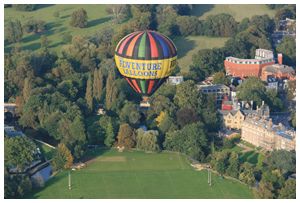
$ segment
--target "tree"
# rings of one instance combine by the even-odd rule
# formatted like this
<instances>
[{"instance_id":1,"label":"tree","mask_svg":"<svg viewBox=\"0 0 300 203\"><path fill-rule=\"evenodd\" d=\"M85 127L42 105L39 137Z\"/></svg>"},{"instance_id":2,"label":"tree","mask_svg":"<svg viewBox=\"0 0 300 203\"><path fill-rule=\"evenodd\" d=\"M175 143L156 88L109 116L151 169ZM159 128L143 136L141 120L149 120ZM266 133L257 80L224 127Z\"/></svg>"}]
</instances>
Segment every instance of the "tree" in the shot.
<instances>
[{"instance_id":1,"label":"tree","mask_svg":"<svg viewBox=\"0 0 300 203\"><path fill-rule=\"evenodd\" d=\"M249 77L249 78L245 80L242 84L237 87L238 92L237 93L237 97L242 100L245 101L249 101L253 100L257 105L261 105L261 103L264 99L265 101L266 89L264 84L259 78L253 77Z\"/></svg>"},{"instance_id":2,"label":"tree","mask_svg":"<svg viewBox=\"0 0 300 203\"><path fill-rule=\"evenodd\" d=\"M133 125L138 125L140 123L140 119L141 117L140 113L138 109L138 106L132 102L127 102L123 107L120 113L119 118L120 116L121 121L132 124Z\"/></svg>"},{"instance_id":3,"label":"tree","mask_svg":"<svg viewBox=\"0 0 300 203\"><path fill-rule=\"evenodd\" d=\"M88 124L88 122L86 123L87 127L87 136L89 144L93 145L95 144L102 145L104 144L105 134L105 130L102 125L100 125L99 121L94 121L92 124Z\"/></svg>"},{"instance_id":4,"label":"tree","mask_svg":"<svg viewBox=\"0 0 300 203\"><path fill-rule=\"evenodd\" d=\"M41 48L45 50L46 52L49 47L49 44L50 42L46 36L44 35L42 35L40 39L41 41Z\"/></svg>"},{"instance_id":5,"label":"tree","mask_svg":"<svg viewBox=\"0 0 300 203\"><path fill-rule=\"evenodd\" d=\"M275 28L275 24L274 20L269 17L269 16L265 14L266 15L256 15L252 17L250 21L250 25L252 25L256 26L256 27L261 29L267 33L273 33L273 32Z\"/></svg>"},{"instance_id":6,"label":"tree","mask_svg":"<svg viewBox=\"0 0 300 203\"><path fill-rule=\"evenodd\" d=\"M239 176L239 180L240 180L248 185L253 186L255 184L254 169L254 168L250 163L246 162L241 165L241 168Z\"/></svg>"},{"instance_id":7,"label":"tree","mask_svg":"<svg viewBox=\"0 0 300 203\"><path fill-rule=\"evenodd\" d=\"M211 162L212 167L219 173L222 175L224 175L228 166L228 161L230 154L229 152L225 151L221 151L219 152L215 152L213 155ZM233 163L233 160L232 161Z\"/></svg>"},{"instance_id":8,"label":"tree","mask_svg":"<svg viewBox=\"0 0 300 203\"><path fill-rule=\"evenodd\" d=\"M69 149L62 143L60 143L57 147L57 149L53 158L52 163L53 166L55 170L68 169L73 165L73 157Z\"/></svg>"},{"instance_id":9,"label":"tree","mask_svg":"<svg viewBox=\"0 0 300 203\"><path fill-rule=\"evenodd\" d=\"M194 159L201 161L204 161L209 151L208 143L206 134L204 130L203 124L200 122L195 123L189 124L183 127L183 129L170 132L167 132L166 135L165 140L163 144L165 148L165 149L173 151L181 152L186 154Z\"/></svg>"},{"instance_id":10,"label":"tree","mask_svg":"<svg viewBox=\"0 0 300 203\"><path fill-rule=\"evenodd\" d=\"M7 199L13 199L25 197L23 196L32 190L32 184L30 178L26 175L13 175L9 174L7 170L5 168L4 177L4 198Z\"/></svg>"},{"instance_id":11,"label":"tree","mask_svg":"<svg viewBox=\"0 0 300 203\"><path fill-rule=\"evenodd\" d=\"M77 10L72 13L70 24L71 26L76 27L83 28L87 26L87 20L88 18L87 13L85 9L81 8L82 9Z\"/></svg>"},{"instance_id":12,"label":"tree","mask_svg":"<svg viewBox=\"0 0 300 203\"><path fill-rule=\"evenodd\" d=\"M63 58L68 60L72 64L72 68L77 72L85 72L89 71L92 73L99 63L98 53L96 45L85 37L78 36L74 36L72 39L72 43L68 45L63 46L62 51Z\"/></svg>"},{"instance_id":13,"label":"tree","mask_svg":"<svg viewBox=\"0 0 300 203\"><path fill-rule=\"evenodd\" d=\"M177 122L181 127L183 127L187 124L190 124L198 121L199 120L196 110L191 108L186 108L184 107L179 110L178 110L176 114Z\"/></svg>"},{"instance_id":14,"label":"tree","mask_svg":"<svg viewBox=\"0 0 300 203\"><path fill-rule=\"evenodd\" d=\"M213 83L216 84L220 84L229 85L230 82L228 78L226 78L226 76L224 72L222 71L218 72L216 72L213 76Z\"/></svg>"},{"instance_id":15,"label":"tree","mask_svg":"<svg viewBox=\"0 0 300 203\"><path fill-rule=\"evenodd\" d=\"M237 178L238 178L239 174L239 157L237 153L233 152L231 152L230 155L228 162L228 168L226 170L226 174L227 174L232 177Z\"/></svg>"},{"instance_id":16,"label":"tree","mask_svg":"<svg viewBox=\"0 0 300 203\"><path fill-rule=\"evenodd\" d=\"M284 173L288 172L293 173L297 172L296 171L296 156L295 151L277 150L274 151L273 150L268 158L266 158L266 161L271 168L275 169L279 169Z\"/></svg>"},{"instance_id":17,"label":"tree","mask_svg":"<svg viewBox=\"0 0 300 203\"><path fill-rule=\"evenodd\" d=\"M190 80L186 81L185 81L177 86L176 87L176 93L174 99L174 103L177 105L181 108L185 107L186 108L198 109L197 108L200 102L201 98L200 92L198 91L194 81Z\"/></svg>"},{"instance_id":18,"label":"tree","mask_svg":"<svg viewBox=\"0 0 300 203\"><path fill-rule=\"evenodd\" d=\"M172 132L178 129L179 128L176 124L176 123L173 118L174 117L172 117L167 113L163 113L162 111L161 115L160 113L156 120L158 123L157 125L160 131L164 134L168 132Z\"/></svg>"},{"instance_id":19,"label":"tree","mask_svg":"<svg viewBox=\"0 0 300 203\"><path fill-rule=\"evenodd\" d=\"M106 91L105 104L107 109L110 110L112 108L113 102L116 98L115 99L116 95L116 89L114 81L115 76L114 71L111 70L109 73L106 83Z\"/></svg>"},{"instance_id":20,"label":"tree","mask_svg":"<svg viewBox=\"0 0 300 203\"><path fill-rule=\"evenodd\" d=\"M29 78L25 78L24 82L23 93L23 98L25 102L25 104L28 100L29 99L32 87L31 80Z\"/></svg>"},{"instance_id":21,"label":"tree","mask_svg":"<svg viewBox=\"0 0 300 203\"><path fill-rule=\"evenodd\" d=\"M18 137L10 138L6 138L4 139L5 161L5 165L9 167L9 168L16 167L18 171L22 171L26 168L25 167L30 165L36 158L35 153L37 148L36 146L28 137L24 136L20 136Z\"/></svg>"},{"instance_id":22,"label":"tree","mask_svg":"<svg viewBox=\"0 0 300 203\"><path fill-rule=\"evenodd\" d=\"M90 73L87 81L86 89L85 98L85 99L87 103L89 111L92 112L93 110L93 93L92 78L91 74Z\"/></svg>"},{"instance_id":23,"label":"tree","mask_svg":"<svg viewBox=\"0 0 300 203\"><path fill-rule=\"evenodd\" d=\"M192 57L192 64L190 67L190 72L191 78L198 82L199 80L199 82L203 80L207 77L216 72L223 70L224 63L225 53L222 49L218 49L214 48L215 49L204 49L199 51L195 54Z\"/></svg>"},{"instance_id":24,"label":"tree","mask_svg":"<svg viewBox=\"0 0 300 203\"><path fill-rule=\"evenodd\" d=\"M157 23L156 18L157 17L156 5L152 4L148 5L142 4L144 5L140 5L134 4L136 5L131 5L131 9L132 19L128 26L133 28L133 30L137 30L154 29L157 27Z\"/></svg>"},{"instance_id":25,"label":"tree","mask_svg":"<svg viewBox=\"0 0 300 203\"><path fill-rule=\"evenodd\" d=\"M187 4L174 4L173 7L178 14L179 15L190 15L190 14L192 10L193 5Z\"/></svg>"},{"instance_id":26,"label":"tree","mask_svg":"<svg viewBox=\"0 0 300 203\"><path fill-rule=\"evenodd\" d=\"M205 95L202 97L201 104L201 108L198 109L200 112L201 117L205 124L206 128L209 132L218 132L219 128L220 130L221 122L220 117L218 114L216 101L214 96L212 95Z\"/></svg>"},{"instance_id":27,"label":"tree","mask_svg":"<svg viewBox=\"0 0 300 203\"><path fill-rule=\"evenodd\" d=\"M6 30L6 38L10 43L14 43L19 41L21 40L23 35L23 31L21 23L19 20L14 20L16 21L9 20L6 27L5 32Z\"/></svg>"},{"instance_id":28,"label":"tree","mask_svg":"<svg viewBox=\"0 0 300 203\"><path fill-rule=\"evenodd\" d=\"M176 23L179 29L181 35L184 36L193 35L197 34L198 29L199 19L197 17L193 16L180 16L176 18Z\"/></svg>"},{"instance_id":29,"label":"tree","mask_svg":"<svg viewBox=\"0 0 300 203\"><path fill-rule=\"evenodd\" d=\"M115 136L114 129L113 127L111 118L109 117L107 124L107 126L105 128L105 137L104 144L109 147L110 147L114 144L115 140Z\"/></svg>"},{"instance_id":30,"label":"tree","mask_svg":"<svg viewBox=\"0 0 300 203\"><path fill-rule=\"evenodd\" d=\"M46 25L45 21L33 19L31 19L27 21L23 26L23 27L25 31L25 32L30 33L32 32L36 34L36 33L40 33L45 31L46 29Z\"/></svg>"},{"instance_id":31,"label":"tree","mask_svg":"<svg viewBox=\"0 0 300 203\"><path fill-rule=\"evenodd\" d=\"M108 5L108 9L107 7L106 11L108 14L112 14L114 18L114 20L116 23L120 23L130 15L129 6L124 4L111 4L113 5Z\"/></svg>"},{"instance_id":32,"label":"tree","mask_svg":"<svg viewBox=\"0 0 300 203\"><path fill-rule=\"evenodd\" d=\"M265 199L271 199L275 198L274 191L273 193L274 189L272 185L272 184L267 182L261 181L258 186L258 188L254 190L254 194L256 198Z\"/></svg>"},{"instance_id":33,"label":"tree","mask_svg":"<svg viewBox=\"0 0 300 203\"><path fill-rule=\"evenodd\" d=\"M279 23L280 20L285 20L286 18L295 19L296 17L296 13L294 9L292 8L294 7L285 7L287 6L283 7L277 10L275 14L275 17L274 17L277 23Z\"/></svg>"},{"instance_id":34,"label":"tree","mask_svg":"<svg viewBox=\"0 0 300 203\"><path fill-rule=\"evenodd\" d=\"M120 125L119 131L117 137L117 144L119 147L123 147L127 149L130 149L134 147L136 143L136 136L134 131L127 123L123 123L125 124Z\"/></svg>"},{"instance_id":35,"label":"tree","mask_svg":"<svg viewBox=\"0 0 300 203\"><path fill-rule=\"evenodd\" d=\"M103 80L104 80L102 71L100 70L102 69L95 69L94 72L93 89L93 96L95 99L95 100L99 102L101 98L103 90Z\"/></svg>"},{"instance_id":36,"label":"tree","mask_svg":"<svg viewBox=\"0 0 300 203\"><path fill-rule=\"evenodd\" d=\"M180 33L177 23L176 25L176 20L178 16L178 15L175 10L171 5L160 5L157 9L157 16L156 14L158 25L157 30L161 33L165 35L170 36L178 35Z\"/></svg>"},{"instance_id":37,"label":"tree","mask_svg":"<svg viewBox=\"0 0 300 203\"><path fill-rule=\"evenodd\" d=\"M241 32L245 30L249 27L250 22L249 18L244 18L238 25L238 32Z\"/></svg>"},{"instance_id":38,"label":"tree","mask_svg":"<svg viewBox=\"0 0 300 203\"><path fill-rule=\"evenodd\" d=\"M289 179L285 181L284 187L282 187L279 194L279 198L286 199L296 199L296 180L294 179Z\"/></svg>"},{"instance_id":39,"label":"tree","mask_svg":"<svg viewBox=\"0 0 300 203\"><path fill-rule=\"evenodd\" d=\"M155 152L160 151L159 138L159 132L154 130L144 131L144 130L140 128L137 130L136 143L136 148L146 151L151 151Z\"/></svg>"},{"instance_id":40,"label":"tree","mask_svg":"<svg viewBox=\"0 0 300 203\"><path fill-rule=\"evenodd\" d=\"M276 51L283 54L283 63L287 65L294 66L296 65L296 42L294 38L292 37L287 36L285 37L284 37L280 44L276 47Z\"/></svg>"},{"instance_id":41,"label":"tree","mask_svg":"<svg viewBox=\"0 0 300 203\"><path fill-rule=\"evenodd\" d=\"M207 17L204 25L205 31L204 30L205 35L211 36L226 37L230 37L236 34L237 28L237 23L233 17L229 14L221 13L222 14L212 15L211 15Z\"/></svg>"}]
</instances>

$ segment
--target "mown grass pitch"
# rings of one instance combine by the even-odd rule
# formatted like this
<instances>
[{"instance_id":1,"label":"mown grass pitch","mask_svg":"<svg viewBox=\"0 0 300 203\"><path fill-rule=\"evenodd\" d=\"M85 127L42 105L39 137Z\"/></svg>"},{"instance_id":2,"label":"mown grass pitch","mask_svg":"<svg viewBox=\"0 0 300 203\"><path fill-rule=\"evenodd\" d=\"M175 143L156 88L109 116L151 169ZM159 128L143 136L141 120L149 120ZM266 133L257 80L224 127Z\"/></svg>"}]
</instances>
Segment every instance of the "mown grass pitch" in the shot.
<instances>
[{"instance_id":1,"label":"mown grass pitch","mask_svg":"<svg viewBox=\"0 0 300 203\"><path fill-rule=\"evenodd\" d=\"M243 20L243 19L247 17L250 18L255 15L262 15L267 14L270 18L274 17L276 11L271 9L266 6L268 5L258 4L209 4L205 4L203 5L199 5L195 7L192 11L192 15L199 16L200 20L204 20L210 15L216 15L222 13L227 13L231 15L235 18L235 20L239 22Z\"/></svg>"},{"instance_id":2,"label":"mown grass pitch","mask_svg":"<svg viewBox=\"0 0 300 203\"><path fill-rule=\"evenodd\" d=\"M161 198L252 198L252 192L248 187L235 181L223 179L216 175L212 174L212 187L208 186L207 181L207 171L195 171L190 165L186 157L178 154L165 152L161 153L147 153L135 151L133 152L118 152L114 150L107 151L97 151L98 156L90 161L89 161L86 168L71 172L72 190L68 190L68 172L65 171L58 174L48 182L44 188L29 195L27 198L102 198Z\"/></svg>"},{"instance_id":3,"label":"mown grass pitch","mask_svg":"<svg viewBox=\"0 0 300 203\"><path fill-rule=\"evenodd\" d=\"M180 66L182 74L183 73L188 73L190 65L192 65L192 59L193 55L197 53L200 50L205 49L220 48L224 46L226 42L229 38L223 37L218 37L198 36L189 36L187 37L177 37L174 41L178 51L178 65Z\"/></svg>"}]
</instances>

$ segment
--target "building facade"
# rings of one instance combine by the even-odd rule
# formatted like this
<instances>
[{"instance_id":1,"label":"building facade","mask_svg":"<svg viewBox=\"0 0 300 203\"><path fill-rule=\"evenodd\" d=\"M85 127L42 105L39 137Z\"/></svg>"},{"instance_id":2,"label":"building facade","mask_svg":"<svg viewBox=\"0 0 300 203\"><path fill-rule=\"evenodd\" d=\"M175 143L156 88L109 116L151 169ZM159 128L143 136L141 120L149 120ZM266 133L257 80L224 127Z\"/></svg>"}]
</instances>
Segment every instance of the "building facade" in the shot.
<instances>
[{"instance_id":1,"label":"building facade","mask_svg":"<svg viewBox=\"0 0 300 203\"><path fill-rule=\"evenodd\" d=\"M263 49L257 49L256 52L255 59L243 59L232 57L228 57L224 60L224 64L225 70L227 75L230 75L234 77L239 77L243 78L252 76L259 77L260 77L262 69L265 66L275 64L274 56L272 51Z\"/></svg>"},{"instance_id":2,"label":"building facade","mask_svg":"<svg viewBox=\"0 0 300 203\"><path fill-rule=\"evenodd\" d=\"M184 81L183 78L183 76L169 76L167 80L167 83L174 85L178 85Z\"/></svg>"},{"instance_id":3,"label":"building facade","mask_svg":"<svg viewBox=\"0 0 300 203\"><path fill-rule=\"evenodd\" d=\"M217 103L217 105L221 106L222 101L225 96L230 96L230 88L228 86L221 84L216 84L214 85L197 85L198 90L205 94L210 94L214 95Z\"/></svg>"},{"instance_id":4,"label":"building facade","mask_svg":"<svg viewBox=\"0 0 300 203\"><path fill-rule=\"evenodd\" d=\"M295 149L295 143L296 135L295 131L287 129L281 124L277 125L273 124L272 119L256 115L249 114L242 123L241 130L241 139L246 141L258 147L262 147L264 149L268 151L277 150L281 149L290 151Z\"/></svg>"},{"instance_id":5,"label":"building facade","mask_svg":"<svg viewBox=\"0 0 300 203\"><path fill-rule=\"evenodd\" d=\"M232 129L241 129L242 123L244 121L245 117L241 110L236 110L226 111L222 110L221 112L220 110L223 126L223 128Z\"/></svg>"}]
</instances>

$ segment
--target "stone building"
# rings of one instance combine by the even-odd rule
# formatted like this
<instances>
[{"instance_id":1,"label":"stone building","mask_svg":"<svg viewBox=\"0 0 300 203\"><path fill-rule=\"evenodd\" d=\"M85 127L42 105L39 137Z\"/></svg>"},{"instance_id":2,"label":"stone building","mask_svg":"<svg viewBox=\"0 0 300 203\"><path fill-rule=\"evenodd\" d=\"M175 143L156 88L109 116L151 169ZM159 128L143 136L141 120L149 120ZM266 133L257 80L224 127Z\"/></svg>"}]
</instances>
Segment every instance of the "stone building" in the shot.
<instances>
[{"instance_id":1,"label":"stone building","mask_svg":"<svg viewBox=\"0 0 300 203\"><path fill-rule=\"evenodd\" d=\"M251 114L266 118L269 118L270 114L270 111L269 106L264 103L264 100L259 108L258 106L256 110L254 110L251 106L250 108L246 108L242 106L238 109L228 110L220 110L219 112L221 115L222 122L223 124L223 128L232 129L236 129L240 130L242 126L242 124L246 117Z\"/></svg>"},{"instance_id":2,"label":"stone building","mask_svg":"<svg viewBox=\"0 0 300 203\"><path fill-rule=\"evenodd\" d=\"M295 131L290 129L286 129L282 124L276 125L273 123L271 118L267 118L263 116L249 114L242 123L241 134L241 139L246 141L258 147L261 147L266 150L270 151L275 150L279 150L281 149L290 151L295 149L295 143L296 135Z\"/></svg>"}]
</instances>

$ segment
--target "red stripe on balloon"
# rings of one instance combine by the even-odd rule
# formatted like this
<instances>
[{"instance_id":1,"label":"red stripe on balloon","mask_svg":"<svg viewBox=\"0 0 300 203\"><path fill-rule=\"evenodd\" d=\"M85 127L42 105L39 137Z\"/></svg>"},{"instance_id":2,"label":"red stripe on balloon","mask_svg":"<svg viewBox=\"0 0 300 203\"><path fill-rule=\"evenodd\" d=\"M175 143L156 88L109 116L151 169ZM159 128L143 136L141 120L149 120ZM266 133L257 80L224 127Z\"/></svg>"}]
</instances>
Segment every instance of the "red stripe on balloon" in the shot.
<instances>
[{"instance_id":1,"label":"red stripe on balloon","mask_svg":"<svg viewBox=\"0 0 300 203\"><path fill-rule=\"evenodd\" d=\"M147 93L150 94L155 83L155 81L154 80L150 80L149 83Z\"/></svg>"},{"instance_id":2,"label":"red stripe on balloon","mask_svg":"<svg viewBox=\"0 0 300 203\"><path fill-rule=\"evenodd\" d=\"M141 93L141 91L135 79L133 79L131 80L135 88L137 89L138 93Z\"/></svg>"},{"instance_id":3,"label":"red stripe on balloon","mask_svg":"<svg viewBox=\"0 0 300 203\"><path fill-rule=\"evenodd\" d=\"M151 57L158 57L158 51L156 43L154 39L150 33L147 33L149 37L151 50Z\"/></svg>"},{"instance_id":4,"label":"red stripe on balloon","mask_svg":"<svg viewBox=\"0 0 300 203\"><path fill-rule=\"evenodd\" d=\"M132 41L130 43L127 49L126 55L131 57L133 54L134 47L138 38L143 34L143 32L134 37Z\"/></svg>"},{"instance_id":5,"label":"red stripe on balloon","mask_svg":"<svg viewBox=\"0 0 300 203\"><path fill-rule=\"evenodd\" d=\"M134 33L132 34L125 39L120 46L118 53L121 54L122 54L124 48L127 43L131 38L135 36L136 33Z\"/></svg>"},{"instance_id":6,"label":"red stripe on balloon","mask_svg":"<svg viewBox=\"0 0 300 203\"><path fill-rule=\"evenodd\" d=\"M137 90L133 85L128 78L125 78L130 86L132 87L134 91L139 92Z\"/></svg>"}]
</instances>

